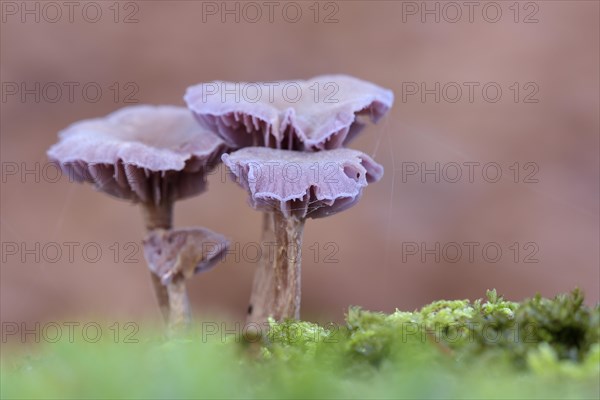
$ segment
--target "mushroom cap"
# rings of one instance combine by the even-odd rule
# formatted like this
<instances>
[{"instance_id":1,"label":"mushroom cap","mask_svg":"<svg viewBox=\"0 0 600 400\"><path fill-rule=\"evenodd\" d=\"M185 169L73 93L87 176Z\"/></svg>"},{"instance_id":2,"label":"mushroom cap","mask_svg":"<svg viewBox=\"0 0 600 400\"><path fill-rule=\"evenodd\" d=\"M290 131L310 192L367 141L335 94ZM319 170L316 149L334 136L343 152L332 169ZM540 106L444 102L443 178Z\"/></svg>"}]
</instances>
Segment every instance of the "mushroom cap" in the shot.
<instances>
[{"instance_id":1,"label":"mushroom cap","mask_svg":"<svg viewBox=\"0 0 600 400\"><path fill-rule=\"evenodd\" d=\"M383 167L362 152L350 149L339 149L316 152L303 152L256 147L247 147L221 157L235 181L248 191L250 204L254 209L264 211L279 211L288 219L291 215L301 218L321 218L347 209L358 201L362 193L362 189L372 182L378 181L383 175Z\"/></svg>"},{"instance_id":2,"label":"mushroom cap","mask_svg":"<svg viewBox=\"0 0 600 400\"><path fill-rule=\"evenodd\" d=\"M226 254L229 244L228 240L224 236L204 228L184 228L168 230L152 230L143 241L144 255L152 272L158 276L163 284L169 283L175 276L179 275L187 279L195 274L209 270L217 264Z\"/></svg>"},{"instance_id":3,"label":"mushroom cap","mask_svg":"<svg viewBox=\"0 0 600 400\"><path fill-rule=\"evenodd\" d=\"M307 80L251 83L214 81L189 87L184 97L187 104L202 124L216 132L233 148L252 146L261 146L280 149L312 151L341 148L365 126L365 116L369 116L372 122L376 122L392 107L394 97L392 91L362 80L346 75L323 75Z\"/></svg>"},{"instance_id":4,"label":"mushroom cap","mask_svg":"<svg viewBox=\"0 0 600 400\"><path fill-rule=\"evenodd\" d=\"M171 201L201 193L206 187L205 174L216 166L222 153L228 149L225 143L213 133L199 125L189 110L183 107L138 105L123 108L103 117L76 122L59 133L59 141L48 150L48 157L59 165L70 178L79 182L90 182L99 190L114 196L139 202L153 202L157 204L166 199Z\"/></svg>"}]
</instances>

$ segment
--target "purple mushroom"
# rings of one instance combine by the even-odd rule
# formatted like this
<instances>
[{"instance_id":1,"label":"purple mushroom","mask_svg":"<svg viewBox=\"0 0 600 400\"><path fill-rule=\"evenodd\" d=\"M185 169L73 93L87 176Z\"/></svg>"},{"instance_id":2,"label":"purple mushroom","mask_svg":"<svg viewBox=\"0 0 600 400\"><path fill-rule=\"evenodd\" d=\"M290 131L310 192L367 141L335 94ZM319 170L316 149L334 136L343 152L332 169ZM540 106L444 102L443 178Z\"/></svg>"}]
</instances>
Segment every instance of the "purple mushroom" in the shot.
<instances>
[{"instance_id":1,"label":"purple mushroom","mask_svg":"<svg viewBox=\"0 0 600 400\"><path fill-rule=\"evenodd\" d=\"M280 149L312 151L341 148L365 126L365 116L376 122L389 110L393 102L393 92L368 82L346 75L323 75L304 81L259 82L255 83L214 81L189 87L184 97L187 104L202 124L217 133L233 148L252 146L261 146Z\"/></svg>"},{"instance_id":2,"label":"purple mushroom","mask_svg":"<svg viewBox=\"0 0 600 400\"><path fill-rule=\"evenodd\" d=\"M65 173L75 181L91 183L98 190L118 198L130 200L141 205L147 230L152 231L158 229L171 230L173 205L176 200L199 194L206 189L206 173L216 166L221 156L228 148L224 142L208 130L199 126L190 112L184 107L138 105L123 108L102 118L84 120L73 124L59 134L59 142L48 150L48 157L58 164ZM170 303L188 304L185 290L169 290L172 280L163 285L159 276L152 273L153 283L163 315L166 320L181 320L182 316L169 316ZM186 310L171 309L171 313L190 312ZM179 299L169 299L169 292L174 293Z\"/></svg>"},{"instance_id":3,"label":"purple mushroom","mask_svg":"<svg viewBox=\"0 0 600 400\"><path fill-rule=\"evenodd\" d=\"M263 270L263 274L252 300L250 309L253 321L265 321L270 315L277 320L289 318L299 319L300 301L300 276L302 235L305 219L325 217L347 209L357 202L368 183L377 181L383 176L383 167L361 152L349 149L338 149L311 153L256 147L249 147L221 156L236 181L249 193L249 202L254 209L264 211L270 217L275 241L275 248L269 258L270 267Z\"/></svg>"},{"instance_id":4,"label":"purple mushroom","mask_svg":"<svg viewBox=\"0 0 600 400\"><path fill-rule=\"evenodd\" d=\"M176 311L169 314L169 326L175 328L188 325L191 319L190 309L187 299L185 281L195 274L209 270L224 257L228 247L228 242L225 237L204 228L186 228L181 229L166 230L158 229L151 231L144 240L144 253L150 269L154 274L160 278L162 284L167 288L170 305L170 309Z\"/></svg>"},{"instance_id":5,"label":"purple mushroom","mask_svg":"<svg viewBox=\"0 0 600 400\"><path fill-rule=\"evenodd\" d=\"M233 148L254 146L310 152L335 149L345 146L369 121L376 122L391 108L394 99L393 92L372 83L345 75L323 75L304 81L259 82L255 83L213 81L189 87L184 97L187 104L201 124L215 132ZM255 274L248 315L248 322L264 322L268 310L262 308L266 303L267 296L273 295L274 277L270 260L263 256ZM263 216L262 239L264 256L270 252L264 246L276 241L272 214L266 211ZM345 203L349 206L358 198L349 196L336 201L336 205L319 211L310 208L314 218L320 212L333 212L340 209Z\"/></svg>"}]
</instances>

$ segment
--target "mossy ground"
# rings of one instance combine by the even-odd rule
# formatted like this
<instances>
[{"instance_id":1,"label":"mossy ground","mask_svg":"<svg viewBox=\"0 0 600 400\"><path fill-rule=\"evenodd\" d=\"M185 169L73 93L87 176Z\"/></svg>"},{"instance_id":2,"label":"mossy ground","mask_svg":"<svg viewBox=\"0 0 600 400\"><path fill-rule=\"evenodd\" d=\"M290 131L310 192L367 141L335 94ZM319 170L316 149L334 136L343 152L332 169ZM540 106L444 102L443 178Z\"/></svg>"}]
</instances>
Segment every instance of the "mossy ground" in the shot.
<instances>
[{"instance_id":1,"label":"mossy ground","mask_svg":"<svg viewBox=\"0 0 600 400\"><path fill-rule=\"evenodd\" d=\"M1 398L355 398L586 398L597 399L600 395L600 307L587 308L579 291L551 299L536 297L520 303L507 302L490 290L485 301L437 301L415 312L375 313L352 307L347 313L345 326L320 326L306 322L273 323L261 343L249 335L242 341L239 335L200 335L171 340L143 339L138 343L115 343L111 340L93 343L61 341L43 346L28 357L2 357Z\"/></svg>"}]
</instances>

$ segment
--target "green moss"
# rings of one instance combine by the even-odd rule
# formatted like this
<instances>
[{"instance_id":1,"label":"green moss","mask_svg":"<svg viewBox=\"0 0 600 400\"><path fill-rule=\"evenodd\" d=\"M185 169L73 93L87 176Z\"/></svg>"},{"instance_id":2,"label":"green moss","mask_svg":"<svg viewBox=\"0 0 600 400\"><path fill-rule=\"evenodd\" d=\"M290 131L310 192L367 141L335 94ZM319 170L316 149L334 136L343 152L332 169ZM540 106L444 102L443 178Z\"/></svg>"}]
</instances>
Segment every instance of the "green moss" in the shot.
<instances>
[{"instance_id":1,"label":"green moss","mask_svg":"<svg viewBox=\"0 0 600 400\"><path fill-rule=\"evenodd\" d=\"M569 360L574 368L591 368L583 361L594 357L592 349L599 341L600 306L590 308L585 306L582 294L578 289L569 294L561 294L552 299L545 299L538 295L521 303L507 301L492 290L487 292L487 300L477 300L472 303L468 300L437 301L413 312L397 311L389 315L383 313L366 311L352 306L346 316L347 326L339 331L337 338L343 344L335 349L338 355L342 354L349 359L349 363L365 363L376 366L408 349L418 349L423 358L432 349L469 361L483 356L490 359L509 360L516 369L526 368L534 360L538 360L537 365L544 359L550 363L549 350L555 363ZM306 342L297 338L315 338L320 328L314 324L289 321L281 324L271 323L274 332L293 331L302 355L313 355L317 348L317 341L312 340L308 351ZM293 347L291 342L286 342L286 336L279 335L282 348ZM271 352L282 352L275 342L270 345Z\"/></svg>"},{"instance_id":2,"label":"green moss","mask_svg":"<svg viewBox=\"0 0 600 400\"><path fill-rule=\"evenodd\" d=\"M515 363L519 366L524 366L529 353L538 349L539 345L543 343L550 347L559 360L582 361L594 343L598 343L599 337L598 333L600 307L590 308L584 305L582 292L575 290L571 293L558 295L553 299L543 298L539 295L526 300L514 308L514 314L495 312L487 314L480 314L470 321L469 325L474 337L472 350L480 353L488 350L499 349L509 354Z\"/></svg>"},{"instance_id":3,"label":"green moss","mask_svg":"<svg viewBox=\"0 0 600 400\"><path fill-rule=\"evenodd\" d=\"M549 299L537 296L517 304L505 300L494 291L488 291L487 299L471 302L467 300L438 301L412 312L397 311L389 315L353 307L348 310L345 326L321 326L308 322L270 322L270 330L263 343L241 343L215 334L203 341L198 337L168 341L149 338L134 344L60 342L46 345L28 357L2 357L1 374L1 398L380 398L599 398L600 391L599 307L586 307L579 291Z\"/></svg>"}]
</instances>

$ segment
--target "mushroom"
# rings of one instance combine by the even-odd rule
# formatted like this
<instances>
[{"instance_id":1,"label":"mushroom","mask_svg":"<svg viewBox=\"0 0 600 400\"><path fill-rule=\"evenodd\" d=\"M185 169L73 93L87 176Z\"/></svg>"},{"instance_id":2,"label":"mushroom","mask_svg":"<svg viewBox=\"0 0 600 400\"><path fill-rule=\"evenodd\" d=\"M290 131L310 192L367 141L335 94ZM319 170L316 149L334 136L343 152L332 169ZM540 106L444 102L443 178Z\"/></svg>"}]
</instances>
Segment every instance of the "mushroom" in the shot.
<instances>
[{"instance_id":1,"label":"mushroom","mask_svg":"<svg viewBox=\"0 0 600 400\"><path fill-rule=\"evenodd\" d=\"M252 146L261 146L280 149L311 151L339 148L347 144L365 125L366 115L375 123L391 108L393 101L393 93L389 90L368 82L346 75L323 75L307 80L249 83L241 82L237 83L218 81L199 84L188 88L184 97L187 104L202 124L215 132L233 148Z\"/></svg>"},{"instance_id":2,"label":"mushroom","mask_svg":"<svg viewBox=\"0 0 600 400\"><path fill-rule=\"evenodd\" d=\"M206 174L217 165L220 155L228 149L223 141L206 129L199 126L190 112L185 107L137 105L123 108L104 117L86 120L75 123L59 133L59 142L51 147L47 153L51 161L56 162L69 177L78 182L89 182L98 190L115 197L141 204L147 232L171 229L173 204L176 200L199 194L206 189ZM153 273L152 280L162 313L166 321L186 319L181 314L189 313L189 309L173 309L169 303L188 304L185 290L171 290L172 280L162 284L160 277Z\"/></svg>"},{"instance_id":3,"label":"mushroom","mask_svg":"<svg viewBox=\"0 0 600 400\"><path fill-rule=\"evenodd\" d=\"M393 92L374 84L346 75L323 75L306 80L248 83L240 83L216 81L195 85L188 88L184 97L187 104L201 124L215 132L233 148L256 146L309 152L340 148L345 145L362 130L368 121L377 122L391 108L394 98ZM248 313L248 322L262 322L257 316L265 316L265 311L260 308L265 300L265 290L272 285L271 261L262 257L255 274ZM267 245L275 241L272 215L268 212L263 215L262 232L263 256L268 254Z\"/></svg>"},{"instance_id":4,"label":"mushroom","mask_svg":"<svg viewBox=\"0 0 600 400\"><path fill-rule=\"evenodd\" d=\"M185 228L168 230L158 229L151 231L143 241L145 258L148 262L151 271L160 278L160 283L167 288L171 311L169 325L174 330L188 325L191 320L190 309L186 294L185 281L195 274L209 270L225 256L229 244L225 237L204 228Z\"/></svg>"},{"instance_id":5,"label":"mushroom","mask_svg":"<svg viewBox=\"0 0 600 400\"><path fill-rule=\"evenodd\" d=\"M251 307L255 311L251 318L257 321L264 321L270 316L277 320L291 318L298 319L300 308L300 283L302 234L306 218L322 218L344 210L356 204L368 183L377 181L383 176L383 167L361 152L349 149L337 149L311 153L258 147L247 147L228 154L223 154L222 159L236 182L249 192L249 202L253 208L267 213L271 221L275 240L274 254L269 254L270 268L266 268Z\"/></svg>"}]
</instances>

